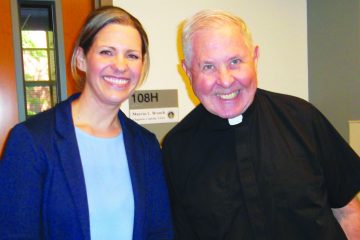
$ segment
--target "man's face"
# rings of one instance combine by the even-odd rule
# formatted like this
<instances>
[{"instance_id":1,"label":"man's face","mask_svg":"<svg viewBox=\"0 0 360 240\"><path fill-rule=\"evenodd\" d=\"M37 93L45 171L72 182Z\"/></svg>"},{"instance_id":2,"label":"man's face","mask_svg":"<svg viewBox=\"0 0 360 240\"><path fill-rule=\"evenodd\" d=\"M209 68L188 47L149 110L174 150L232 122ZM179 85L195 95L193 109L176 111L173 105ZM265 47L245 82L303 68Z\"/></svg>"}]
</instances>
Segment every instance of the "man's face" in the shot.
<instances>
[{"instance_id":1,"label":"man's face","mask_svg":"<svg viewBox=\"0 0 360 240\"><path fill-rule=\"evenodd\" d=\"M183 62L183 66L190 79L194 92L206 109L210 112L223 118L233 118L243 113L251 104L254 98L257 86L257 81L256 64L258 56L258 47L251 49L247 46L239 29L235 26L226 26L216 29L209 29L201 30L195 33L192 40L193 52L191 53L189 67Z\"/></svg>"}]
</instances>

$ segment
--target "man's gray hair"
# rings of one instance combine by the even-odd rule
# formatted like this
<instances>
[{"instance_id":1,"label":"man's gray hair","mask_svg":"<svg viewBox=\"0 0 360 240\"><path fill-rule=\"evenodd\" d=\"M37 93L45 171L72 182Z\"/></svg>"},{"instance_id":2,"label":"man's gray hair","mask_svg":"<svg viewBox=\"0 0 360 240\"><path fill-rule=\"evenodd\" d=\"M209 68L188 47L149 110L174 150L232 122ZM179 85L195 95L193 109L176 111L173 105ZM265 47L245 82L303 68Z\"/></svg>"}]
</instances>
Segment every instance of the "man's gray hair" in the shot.
<instances>
[{"instance_id":1,"label":"man's gray hair","mask_svg":"<svg viewBox=\"0 0 360 240\"><path fill-rule=\"evenodd\" d=\"M189 65L190 63L192 51L192 38L195 33L202 30L209 29L214 29L222 27L227 25L234 26L238 27L244 38L246 45L251 49L253 49L253 45L252 38L251 34L247 27L245 22L240 18L228 12L220 10L202 10L194 15L183 22L182 27L182 44L183 52L186 64Z\"/></svg>"}]
</instances>

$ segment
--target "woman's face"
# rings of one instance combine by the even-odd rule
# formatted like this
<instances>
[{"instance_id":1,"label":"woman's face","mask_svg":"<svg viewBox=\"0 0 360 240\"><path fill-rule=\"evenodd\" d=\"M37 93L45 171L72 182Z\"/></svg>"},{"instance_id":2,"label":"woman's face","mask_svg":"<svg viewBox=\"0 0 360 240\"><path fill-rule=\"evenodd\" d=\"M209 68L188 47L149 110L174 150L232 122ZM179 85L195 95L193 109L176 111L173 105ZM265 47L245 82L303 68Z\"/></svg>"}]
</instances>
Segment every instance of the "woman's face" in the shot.
<instances>
[{"instance_id":1,"label":"woman's face","mask_svg":"<svg viewBox=\"0 0 360 240\"><path fill-rule=\"evenodd\" d=\"M77 55L77 67L81 70L85 72L86 76L85 86L82 94L102 104L109 105L118 106L132 94L136 87L140 79L143 65L142 52L142 45L141 38L137 30L133 27L114 23L106 26L98 32L87 54L84 55L83 49L79 48Z\"/></svg>"}]
</instances>

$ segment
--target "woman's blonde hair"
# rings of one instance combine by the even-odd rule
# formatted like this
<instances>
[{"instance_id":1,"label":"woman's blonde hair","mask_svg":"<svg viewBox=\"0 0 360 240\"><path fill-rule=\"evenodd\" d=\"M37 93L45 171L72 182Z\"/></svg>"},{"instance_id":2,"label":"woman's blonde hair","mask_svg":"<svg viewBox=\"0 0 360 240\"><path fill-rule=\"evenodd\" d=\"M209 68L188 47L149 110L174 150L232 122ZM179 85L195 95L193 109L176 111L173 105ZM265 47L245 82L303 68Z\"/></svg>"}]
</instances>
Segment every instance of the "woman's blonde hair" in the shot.
<instances>
[{"instance_id":1,"label":"woman's blonde hair","mask_svg":"<svg viewBox=\"0 0 360 240\"><path fill-rule=\"evenodd\" d=\"M85 81L84 75L80 73L77 67L76 61L77 51L80 46L83 50L85 55L87 54L93 42L95 37L99 31L107 25L113 23L134 27L139 33L141 38L142 47L142 51L143 67L141 77L139 83L141 85L148 73L150 62L148 48L149 44L147 35L141 23L132 15L125 10L121 8L112 6L104 6L106 7L101 7L93 11L87 18L81 30L73 49L71 61L71 69L72 75L77 84L79 89L83 89Z\"/></svg>"}]
</instances>

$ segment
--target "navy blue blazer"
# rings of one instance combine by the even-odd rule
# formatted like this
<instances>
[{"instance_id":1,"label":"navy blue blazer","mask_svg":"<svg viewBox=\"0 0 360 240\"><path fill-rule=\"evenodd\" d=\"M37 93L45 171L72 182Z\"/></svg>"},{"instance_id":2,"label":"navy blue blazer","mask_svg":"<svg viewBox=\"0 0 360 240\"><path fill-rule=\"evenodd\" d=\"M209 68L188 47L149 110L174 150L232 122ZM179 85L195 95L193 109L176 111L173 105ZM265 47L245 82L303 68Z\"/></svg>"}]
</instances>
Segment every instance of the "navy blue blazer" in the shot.
<instances>
[{"instance_id":1,"label":"navy blue blazer","mask_svg":"<svg viewBox=\"0 0 360 240\"><path fill-rule=\"evenodd\" d=\"M37 115L24 122L19 124L12 129L0 166L0 239L90 239L89 215L85 182L71 112L71 101L79 96L75 95L52 109ZM167 190L164 175L159 144L154 135L131 120L130 120L120 110L118 115L120 119L133 189L135 205L135 209L133 239L172 239L172 230L171 217Z\"/></svg>"}]
</instances>

